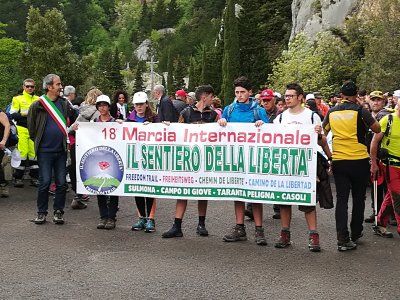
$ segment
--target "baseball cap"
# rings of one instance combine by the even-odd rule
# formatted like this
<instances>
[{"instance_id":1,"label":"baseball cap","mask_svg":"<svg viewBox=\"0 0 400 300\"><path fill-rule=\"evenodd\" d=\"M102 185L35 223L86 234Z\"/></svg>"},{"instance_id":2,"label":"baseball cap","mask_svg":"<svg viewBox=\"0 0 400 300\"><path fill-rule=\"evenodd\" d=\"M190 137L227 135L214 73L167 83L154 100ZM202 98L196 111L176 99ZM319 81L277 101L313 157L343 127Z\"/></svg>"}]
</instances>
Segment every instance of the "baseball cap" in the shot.
<instances>
[{"instance_id":1,"label":"baseball cap","mask_svg":"<svg viewBox=\"0 0 400 300\"><path fill-rule=\"evenodd\" d=\"M311 99L315 99L315 95L310 93L311 94L307 94L306 97L306 101L310 100Z\"/></svg>"},{"instance_id":2,"label":"baseball cap","mask_svg":"<svg viewBox=\"0 0 400 300\"><path fill-rule=\"evenodd\" d=\"M266 89L262 91L260 95L260 99L263 100L272 100L274 97L274 93L272 89Z\"/></svg>"},{"instance_id":3,"label":"baseball cap","mask_svg":"<svg viewBox=\"0 0 400 300\"><path fill-rule=\"evenodd\" d=\"M374 98L384 99L384 96L382 91L374 91L370 93L370 97L371 99Z\"/></svg>"},{"instance_id":4,"label":"baseball cap","mask_svg":"<svg viewBox=\"0 0 400 300\"><path fill-rule=\"evenodd\" d=\"M356 85L353 81L348 81L344 83L341 88L341 93L346 96L355 96L357 95L357 91L358 89Z\"/></svg>"},{"instance_id":5,"label":"baseball cap","mask_svg":"<svg viewBox=\"0 0 400 300\"><path fill-rule=\"evenodd\" d=\"M109 97L108 96L103 94L104 95L99 95L96 100L96 105L101 102L104 102L109 104L110 105L111 105L111 101Z\"/></svg>"},{"instance_id":6,"label":"baseball cap","mask_svg":"<svg viewBox=\"0 0 400 300\"><path fill-rule=\"evenodd\" d=\"M133 96L132 102L133 104L137 104L146 103L148 101L148 97L146 93L144 92L136 92Z\"/></svg>"},{"instance_id":7,"label":"baseball cap","mask_svg":"<svg viewBox=\"0 0 400 300\"><path fill-rule=\"evenodd\" d=\"M278 98L282 98L282 95L278 92L274 92L274 96Z\"/></svg>"},{"instance_id":8,"label":"baseball cap","mask_svg":"<svg viewBox=\"0 0 400 300\"><path fill-rule=\"evenodd\" d=\"M176 96L185 97L187 97L187 95L186 91L185 91L181 89L182 90L177 90L175 93Z\"/></svg>"}]
</instances>

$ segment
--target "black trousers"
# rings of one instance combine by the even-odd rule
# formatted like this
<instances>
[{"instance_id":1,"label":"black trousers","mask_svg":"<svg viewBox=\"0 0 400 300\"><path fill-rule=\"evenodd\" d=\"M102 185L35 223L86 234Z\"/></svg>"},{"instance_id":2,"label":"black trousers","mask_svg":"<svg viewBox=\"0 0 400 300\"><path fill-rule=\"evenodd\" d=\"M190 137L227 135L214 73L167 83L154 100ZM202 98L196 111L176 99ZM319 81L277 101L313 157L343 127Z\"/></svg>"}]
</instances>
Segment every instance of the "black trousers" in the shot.
<instances>
[{"instance_id":1,"label":"black trousers","mask_svg":"<svg viewBox=\"0 0 400 300\"><path fill-rule=\"evenodd\" d=\"M370 174L370 170L369 159L363 159L359 160L343 160L333 161L332 168L336 186L337 200L335 213L337 236L339 242L345 242L349 240L348 221L348 204L350 189L352 193L353 205L350 226L352 236L356 237L362 233L364 216L366 194L366 190Z\"/></svg>"}]
</instances>

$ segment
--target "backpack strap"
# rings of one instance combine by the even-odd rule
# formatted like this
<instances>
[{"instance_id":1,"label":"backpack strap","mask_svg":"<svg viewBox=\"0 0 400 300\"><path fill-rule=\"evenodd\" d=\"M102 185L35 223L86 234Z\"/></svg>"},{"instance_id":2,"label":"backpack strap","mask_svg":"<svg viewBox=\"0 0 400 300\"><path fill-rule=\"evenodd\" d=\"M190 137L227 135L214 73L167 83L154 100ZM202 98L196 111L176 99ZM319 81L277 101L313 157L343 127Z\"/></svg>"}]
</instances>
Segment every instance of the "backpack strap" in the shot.
<instances>
[{"instance_id":1,"label":"backpack strap","mask_svg":"<svg viewBox=\"0 0 400 300\"><path fill-rule=\"evenodd\" d=\"M254 119L254 122L258 121L259 119L260 121L259 109L258 111L258 106L256 106L254 110L253 108Z\"/></svg>"},{"instance_id":2,"label":"backpack strap","mask_svg":"<svg viewBox=\"0 0 400 300\"><path fill-rule=\"evenodd\" d=\"M389 137L391 133L391 129L393 121L393 116L394 115L390 114L388 116L388 122L385 130L384 135L385 136L388 138L386 142L387 147L390 143L390 137Z\"/></svg>"},{"instance_id":3,"label":"backpack strap","mask_svg":"<svg viewBox=\"0 0 400 300\"><path fill-rule=\"evenodd\" d=\"M234 109L234 102L232 103L228 106L228 113L227 111L228 115L227 113L228 121L229 121L231 115Z\"/></svg>"},{"instance_id":4,"label":"backpack strap","mask_svg":"<svg viewBox=\"0 0 400 300\"><path fill-rule=\"evenodd\" d=\"M279 116L279 123L283 122L282 121L282 113L280 113Z\"/></svg>"},{"instance_id":5,"label":"backpack strap","mask_svg":"<svg viewBox=\"0 0 400 300\"><path fill-rule=\"evenodd\" d=\"M314 124L314 114L316 114L316 112L312 111L311 118L311 123Z\"/></svg>"}]
</instances>

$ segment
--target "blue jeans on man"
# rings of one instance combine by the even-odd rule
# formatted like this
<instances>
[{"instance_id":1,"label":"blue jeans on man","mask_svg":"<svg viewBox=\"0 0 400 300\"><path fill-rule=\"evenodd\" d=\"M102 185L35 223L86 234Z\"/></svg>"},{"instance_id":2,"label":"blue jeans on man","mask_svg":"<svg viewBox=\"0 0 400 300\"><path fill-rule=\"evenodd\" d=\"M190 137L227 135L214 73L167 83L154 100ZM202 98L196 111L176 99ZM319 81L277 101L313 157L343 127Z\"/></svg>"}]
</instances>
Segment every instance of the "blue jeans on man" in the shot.
<instances>
[{"instance_id":1,"label":"blue jeans on man","mask_svg":"<svg viewBox=\"0 0 400 300\"><path fill-rule=\"evenodd\" d=\"M51 184L53 174L55 180L56 188L53 207L54 211L59 210L63 213L66 199L66 174L67 170L66 166L67 154L65 151L57 152L39 152L37 154L37 159L39 167L39 180L37 204L38 213L42 213L47 215L48 208L49 188Z\"/></svg>"}]
</instances>

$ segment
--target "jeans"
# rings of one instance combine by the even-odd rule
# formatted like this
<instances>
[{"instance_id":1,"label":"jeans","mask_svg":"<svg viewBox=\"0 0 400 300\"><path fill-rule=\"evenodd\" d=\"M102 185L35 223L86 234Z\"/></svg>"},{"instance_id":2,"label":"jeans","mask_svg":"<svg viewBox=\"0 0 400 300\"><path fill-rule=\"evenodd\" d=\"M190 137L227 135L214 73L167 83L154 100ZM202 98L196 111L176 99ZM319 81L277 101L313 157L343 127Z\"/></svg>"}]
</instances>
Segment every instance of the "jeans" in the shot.
<instances>
[{"instance_id":1,"label":"jeans","mask_svg":"<svg viewBox=\"0 0 400 300\"><path fill-rule=\"evenodd\" d=\"M369 159L362 159L360 160L347 160L333 161L332 168L335 181L337 196L337 201L335 213L337 236L339 242L346 242L349 240L348 221L348 204L350 189L352 192L352 197L353 201L352 214L350 226L352 236L357 237L362 233L364 216L366 194L366 190L370 174L370 170Z\"/></svg>"},{"instance_id":2,"label":"jeans","mask_svg":"<svg viewBox=\"0 0 400 300\"><path fill-rule=\"evenodd\" d=\"M99 210L101 219L111 219L115 220L116 219L116 215L118 208L119 197L118 196L114 196L98 195L97 197Z\"/></svg>"},{"instance_id":3,"label":"jeans","mask_svg":"<svg viewBox=\"0 0 400 300\"><path fill-rule=\"evenodd\" d=\"M38 194L37 203L38 213L42 213L47 214L48 208L49 188L52 180L52 176L54 173L56 188L53 207L54 211L59 210L63 212L65 206L66 196L66 166L67 154L64 150L63 152L40 152L37 154L39 169L39 179Z\"/></svg>"}]
</instances>

